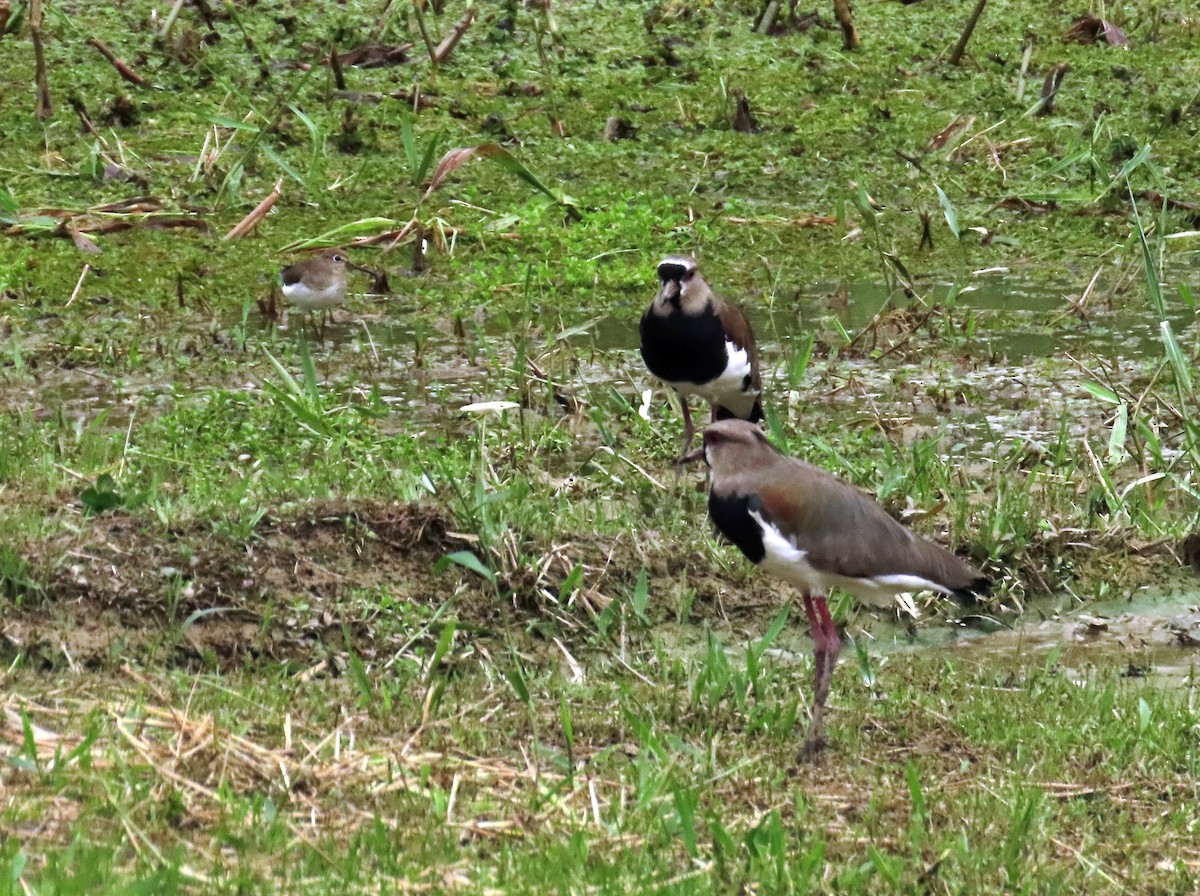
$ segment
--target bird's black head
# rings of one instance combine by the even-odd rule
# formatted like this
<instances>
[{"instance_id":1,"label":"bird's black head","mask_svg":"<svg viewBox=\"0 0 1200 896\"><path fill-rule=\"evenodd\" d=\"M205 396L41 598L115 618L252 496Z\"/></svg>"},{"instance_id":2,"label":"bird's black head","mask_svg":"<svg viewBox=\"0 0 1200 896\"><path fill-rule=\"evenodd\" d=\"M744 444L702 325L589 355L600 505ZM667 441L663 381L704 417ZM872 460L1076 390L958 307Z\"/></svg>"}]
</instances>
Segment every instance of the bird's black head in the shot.
<instances>
[{"instance_id":1,"label":"bird's black head","mask_svg":"<svg viewBox=\"0 0 1200 896\"><path fill-rule=\"evenodd\" d=\"M665 284L670 281L681 283L685 282L693 276L695 271L695 266L687 260L681 259L669 258L662 261L658 267L658 276L661 282Z\"/></svg>"},{"instance_id":2,"label":"bird's black head","mask_svg":"<svg viewBox=\"0 0 1200 896\"><path fill-rule=\"evenodd\" d=\"M692 259L681 257L669 257L661 261L657 270L661 285L661 296L677 305L686 285L692 280L696 273L696 265Z\"/></svg>"}]
</instances>

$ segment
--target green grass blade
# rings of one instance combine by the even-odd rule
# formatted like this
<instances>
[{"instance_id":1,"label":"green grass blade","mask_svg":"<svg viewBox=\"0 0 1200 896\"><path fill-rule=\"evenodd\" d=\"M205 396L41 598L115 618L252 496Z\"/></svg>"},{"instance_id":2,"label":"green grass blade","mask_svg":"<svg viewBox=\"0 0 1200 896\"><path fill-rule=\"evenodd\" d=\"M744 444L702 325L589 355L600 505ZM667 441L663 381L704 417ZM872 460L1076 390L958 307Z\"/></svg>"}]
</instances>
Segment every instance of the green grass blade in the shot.
<instances>
[{"instance_id":1,"label":"green grass blade","mask_svg":"<svg viewBox=\"0 0 1200 896\"><path fill-rule=\"evenodd\" d=\"M959 224L956 212L947 195L938 184L933 183L943 210L944 216L950 230L956 239L960 238L960 233Z\"/></svg>"}]
</instances>

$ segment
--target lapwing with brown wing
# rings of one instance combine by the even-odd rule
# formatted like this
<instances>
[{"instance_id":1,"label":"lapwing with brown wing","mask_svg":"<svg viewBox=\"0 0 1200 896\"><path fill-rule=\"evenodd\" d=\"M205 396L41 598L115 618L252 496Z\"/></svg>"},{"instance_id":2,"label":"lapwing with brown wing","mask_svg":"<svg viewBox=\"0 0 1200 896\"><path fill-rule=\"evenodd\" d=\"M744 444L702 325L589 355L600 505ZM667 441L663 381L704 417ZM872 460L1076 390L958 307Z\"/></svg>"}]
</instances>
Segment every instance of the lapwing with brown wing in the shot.
<instances>
[{"instance_id":1,"label":"lapwing with brown wing","mask_svg":"<svg viewBox=\"0 0 1200 896\"><path fill-rule=\"evenodd\" d=\"M684 455L696 434L688 404L689 396L698 395L711 404L713 420L740 419L754 423L763 419L760 376L755 339L751 326L742 309L717 297L701 275L694 257L670 256L658 263L659 292L640 321L640 349L648 371L678 392L685 424Z\"/></svg>"},{"instance_id":2,"label":"lapwing with brown wing","mask_svg":"<svg viewBox=\"0 0 1200 896\"><path fill-rule=\"evenodd\" d=\"M307 312L319 311L323 335L324 317L328 313L332 322L332 309L344 301L347 288L347 267L373 274L369 269L352 262L342 249L325 249L309 258L283 268L280 273L283 295L286 301Z\"/></svg>"},{"instance_id":3,"label":"lapwing with brown wing","mask_svg":"<svg viewBox=\"0 0 1200 896\"><path fill-rule=\"evenodd\" d=\"M703 432L703 447L683 460L706 460L710 469L709 515L718 530L758 567L800 588L814 646L814 692L812 724L800 756L810 756L824 747L824 709L842 640L828 610L827 593L832 587L843 590L865 605L888 605L900 593L929 590L970 603L985 595L991 583L978 569L897 522L869 495L831 473L779 452L756 425L738 419L714 422Z\"/></svg>"}]
</instances>

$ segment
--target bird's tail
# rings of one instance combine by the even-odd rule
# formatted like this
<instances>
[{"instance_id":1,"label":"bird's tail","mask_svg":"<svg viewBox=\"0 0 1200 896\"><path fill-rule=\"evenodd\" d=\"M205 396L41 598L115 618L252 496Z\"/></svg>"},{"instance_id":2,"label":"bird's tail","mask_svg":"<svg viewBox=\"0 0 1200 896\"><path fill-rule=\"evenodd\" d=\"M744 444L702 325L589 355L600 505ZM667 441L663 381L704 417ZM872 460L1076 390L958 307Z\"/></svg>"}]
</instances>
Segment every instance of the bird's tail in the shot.
<instances>
[{"instance_id":1,"label":"bird's tail","mask_svg":"<svg viewBox=\"0 0 1200 896\"><path fill-rule=\"evenodd\" d=\"M725 406L719 404L714 406L714 420L737 419L743 419L753 423L759 423L765 419L761 398L756 398L754 403L748 415L744 415L736 413Z\"/></svg>"},{"instance_id":2,"label":"bird's tail","mask_svg":"<svg viewBox=\"0 0 1200 896\"><path fill-rule=\"evenodd\" d=\"M986 576L981 574L962 587L951 592L950 596L963 607L977 606L989 593L994 583Z\"/></svg>"}]
</instances>

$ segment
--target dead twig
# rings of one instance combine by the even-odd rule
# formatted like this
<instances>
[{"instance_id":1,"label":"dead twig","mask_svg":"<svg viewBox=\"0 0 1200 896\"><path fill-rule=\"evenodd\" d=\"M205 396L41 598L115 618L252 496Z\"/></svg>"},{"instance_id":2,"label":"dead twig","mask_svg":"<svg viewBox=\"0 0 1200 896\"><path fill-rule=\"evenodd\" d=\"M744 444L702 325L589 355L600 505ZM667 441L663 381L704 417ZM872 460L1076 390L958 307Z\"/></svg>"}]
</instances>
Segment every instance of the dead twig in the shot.
<instances>
[{"instance_id":1,"label":"dead twig","mask_svg":"<svg viewBox=\"0 0 1200 896\"><path fill-rule=\"evenodd\" d=\"M65 307L70 307L77 297L82 287L84 281L87 275L91 271L90 263L85 263L78 279L77 283L68 300Z\"/></svg>"},{"instance_id":2,"label":"dead twig","mask_svg":"<svg viewBox=\"0 0 1200 896\"><path fill-rule=\"evenodd\" d=\"M463 17L455 24L451 30L436 47L432 54L432 59L435 65L439 65L445 62L472 23L475 17L475 9L472 5L466 11Z\"/></svg>"},{"instance_id":3,"label":"dead twig","mask_svg":"<svg viewBox=\"0 0 1200 896\"><path fill-rule=\"evenodd\" d=\"M834 7L835 15L843 32L844 46L846 50L854 50L860 48L860 40L857 33L849 0L834 0Z\"/></svg>"},{"instance_id":4,"label":"dead twig","mask_svg":"<svg viewBox=\"0 0 1200 896\"><path fill-rule=\"evenodd\" d=\"M35 55L35 79L37 90L37 99L35 109L36 117L43 120L49 119L52 115L52 105L49 91L41 32L43 17L42 0L31 0L29 16L29 27Z\"/></svg>"},{"instance_id":5,"label":"dead twig","mask_svg":"<svg viewBox=\"0 0 1200 896\"><path fill-rule=\"evenodd\" d=\"M1041 99L1036 109L1035 115L1043 116L1052 114L1056 98L1066 73L1069 69L1069 64L1061 63L1054 66L1047 75L1044 81L1041 94Z\"/></svg>"},{"instance_id":6,"label":"dead twig","mask_svg":"<svg viewBox=\"0 0 1200 896\"><path fill-rule=\"evenodd\" d=\"M282 178L279 178L274 186L271 193L266 197L230 231L224 235L223 240L229 241L238 239L252 231L261 220L270 210L281 195Z\"/></svg>"},{"instance_id":7,"label":"dead twig","mask_svg":"<svg viewBox=\"0 0 1200 896\"><path fill-rule=\"evenodd\" d=\"M764 9L758 22L753 30L757 33L762 34L770 34L776 18L780 10L781 4L780 0L769 0Z\"/></svg>"},{"instance_id":8,"label":"dead twig","mask_svg":"<svg viewBox=\"0 0 1200 896\"><path fill-rule=\"evenodd\" d=\"M148 85L148 81L136 72L128 63L116 56L114 52L102 41L95 37L91 37L88 43L99 51L114 67L123 79L139 87Z\"/></svg>"},{"instance_id":9,"label":"dead twig","mask_svg":"<svg viewBox=\"0 0 1200 896\"><path fill-rule=\"evenodd\" d=\"M810 215L802 218L793 219L783 218L752 218L732 216L721 219L732 224L796 227L803 228L821 226L834 226L838 221L837 217Z\"/></svg>"},{"instance_id":10,"label":"dead twig","mask_svg":"<svg viewBox=\"0 0 1200 896\"><path fill-rule=\"evenodd\" d=\"M948 60L951 65L958 65L961 61L970 38L986 5L987 0L978 0L957 43Z\"/></svg>"},{"instance_id":11,"label":"dead twig","mask_svg":"<svg viewBox=\"0 0 1200 896\"><path fill-rule=\"evenodd\" d=\"M98 140L103 145L107 144L103 137L97 130L91 120L85 105L80 97L72 96L67 100L76 113L79 118L84 131Z\"/></svg>"},{"instance_id":12,"label":"dead twig","mask_svg":"<svg viewBox=\"0 0 1200 896\"><path fill-rule=\"evenodd\" d=\"M335 85L338 90L346 90L346 83L335 40L331 44L328 58L331 71L333 73Z\"/></svg>"}]
</instances>

